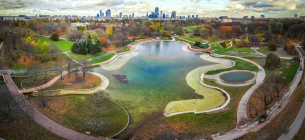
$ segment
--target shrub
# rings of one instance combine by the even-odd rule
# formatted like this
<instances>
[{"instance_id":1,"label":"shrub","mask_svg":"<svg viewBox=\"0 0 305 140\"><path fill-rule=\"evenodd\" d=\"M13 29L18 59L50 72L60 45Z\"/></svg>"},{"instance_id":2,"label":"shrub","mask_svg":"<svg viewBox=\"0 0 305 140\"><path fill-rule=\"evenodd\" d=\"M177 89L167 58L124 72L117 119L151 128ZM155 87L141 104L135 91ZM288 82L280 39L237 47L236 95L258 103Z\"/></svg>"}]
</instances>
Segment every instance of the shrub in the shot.
<instances>
[{"instance_id":1,"label":"shrub","mask_svg":"<svg viewBox=\"0 0 305 140\"><path fill-rule=\"evenodd\" d=\"M244 47L244 43L242 42L238 42L236 45L236 47L241 48L239 47Z\"/></svg>"},{"instance_id":2,"label":"shrub","mask_svg":"<svg viewBox=\"0 0 305 140\"><path fill-rule=\"evenodd\" d=\"M300 63L300 58L298 57L293 57L292 60L296 62Z\"/></svg>"},{"instance_id":3,"label":"shrub","mask_svg":"<svg viewBox=\"0 0 305 140\"><path fill-rule=\"evenodd\" d=\"M269 55L268 53L266 60L265 67L271 70L273 70L279 67L280 63L280 59L276 54L272 53L270 53Z\"/></svg>"},{"instance_id":4,"label":"shrub","mask_svg":"<svg viewBox=\"0 0 305 140\"><path fill-rule=\"evenodd\" d=\"M44 52L41 59L41 63L43 63L49 61L50 59L49 55L45 52Z\"/></svg>"},{"instance_id":5,"label":"shrub","mask_svg":"<svg viewBox=\"0 0 305 140\"><path fill-rule=\"evenodd\" d=\"M54 41L58 41L59 40L59 36L57 32L55 32L49 37Z\"/></svg>"},{"instance_id":6,"label":"shrub","mask_svg":"<svg viewBox=\"0 0 305 140\"><path fill-rule=\"evenodd\" d=\"M269 45L269 50L272 51L276 51L277 48L275 43L271 42Z\"/></svg>"},{"instance_id":7,"label":"shrub","mask_svg":"<svg viewBox=\"0 0 305 140\"><path fill-rule=\"evenodd\" d=\"M236 40L233 36L232 41L232 43L235 44L238 42Z\"/></svg>"},{"instance_id":8,"label":"shrub","mask_svg":"<svg viewBox=\"0 0 305 140\"><path fill-rule=\"evenodd\" d=\"M197 42L196 40L194 45L197 46L198 46L202 43L199 41Z\"/></svg>"}]
</instances>

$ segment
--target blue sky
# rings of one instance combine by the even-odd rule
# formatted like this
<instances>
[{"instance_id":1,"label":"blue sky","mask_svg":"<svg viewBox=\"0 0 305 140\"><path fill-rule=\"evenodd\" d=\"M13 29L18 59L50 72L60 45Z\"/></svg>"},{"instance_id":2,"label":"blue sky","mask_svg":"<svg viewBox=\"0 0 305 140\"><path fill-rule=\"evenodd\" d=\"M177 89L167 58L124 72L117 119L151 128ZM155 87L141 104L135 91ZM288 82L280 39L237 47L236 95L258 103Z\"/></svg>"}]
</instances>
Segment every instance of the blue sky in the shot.
<instances>
[{"instance_id":1,"label":"blue sky","mask_svg":"<svg viewBox=\"0 0 305 140\"><path fill-rule=\"evenodd\" d=\"M258 17L262 14L266 15L266 17L292 17L294 14L305 15L305 5L305 0L266 0L262 1L254 0L140 0L142 1L136 0L0 0L0 15L18 15L22 14L31 15L39 14L60 15L69 14L67 15L95 16L98 12L100 10L104 11L108 9L112 9L112 15L116 15L123 11L123 15L128 14L135 13L135 16L142 16L147 14L145 13L154 11L155 6L159 6L157 7L168 15L173 10L177 11L177 16L198 15L201 17L217 17L225 15L231 17L255 16Z\"/></svg>"}]
</instances>

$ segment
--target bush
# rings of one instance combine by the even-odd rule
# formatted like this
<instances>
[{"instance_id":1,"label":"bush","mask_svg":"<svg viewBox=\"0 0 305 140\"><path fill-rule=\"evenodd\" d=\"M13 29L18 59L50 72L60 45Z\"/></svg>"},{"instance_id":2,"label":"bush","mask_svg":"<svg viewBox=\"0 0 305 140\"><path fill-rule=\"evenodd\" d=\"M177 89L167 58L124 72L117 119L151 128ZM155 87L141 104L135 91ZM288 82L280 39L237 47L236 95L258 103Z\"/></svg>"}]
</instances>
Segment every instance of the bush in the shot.
<instances>
[{"instance_id":1,"label":"bush","mask_svg":"<svg viewBox=\"0 0 305 140\"><path fill-rule=\"evenodd\" d=\"M271 42L269 45L269 50L272 51L276 51L277 48L275 43Z\"/></svg>"},{"instance_id":2,"label":"bush","mask_svg":"<svg viewBox=\"0 0 305 140\"><path fill-rule=\"evenodd\" d=\"M300 58L298 57L293 57L292 60L296 62L300 63Z\"/></svg>"},{"instance_id":3,"label":"bush","mask_svg":"<svg viewBox=\"0 0 305 140\"><path fill-rule=\"evenodd\" d=\"M49 61L50 59L49 55L45 52L44 52L41 59L41 63L43 63Z\"/></svg>"},{"instance_id":4,"label":"bush","mask_svg":"<svg viewBox=\"0 0 305 140\"><path fill-rule=\"evenodd\" d=\"M54 41L58 41L59 39L59 34L56 32L55 32L49 37Z\"/></svg>"},{"instance_id":5,"label":"bush","mask_svg":"<svg viewBox=\"0 0 305 140\"><path fill-rule=\"evenodd\" d=\"M236 45L236 47L241 48L239 47L244 47L244 43L242 42L238 42Z\"/></svg>"},{"instance_id":6,"label":"bush","mask_svg":"<svg viewBox=\"0 0 305 140\"><path fill-rule=\"evenodd\" d=\"M271 70L273 70L279 67L280 63L280 59L276 54L272 53L270 53L269 55L268 53L266 60L265 67Z\"/></svg>"},{"instance_id":7,"label":"bush","mask_svg":"<svg viewBox=\"0 0 305 140\"><path fill-rule=\"evenodd\" d=\"M199 41L197 42L196 40L194 45L197 46L198 46L202 43Z\"/></svg>"}]
</instances>

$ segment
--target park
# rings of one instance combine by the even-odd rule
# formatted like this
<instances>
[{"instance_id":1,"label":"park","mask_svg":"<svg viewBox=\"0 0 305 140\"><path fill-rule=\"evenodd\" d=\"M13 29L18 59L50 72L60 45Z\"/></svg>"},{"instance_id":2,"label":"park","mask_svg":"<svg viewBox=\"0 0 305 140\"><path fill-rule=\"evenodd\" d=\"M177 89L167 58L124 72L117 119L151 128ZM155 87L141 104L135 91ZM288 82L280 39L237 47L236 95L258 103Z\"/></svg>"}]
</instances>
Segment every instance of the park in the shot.
<instances>
[{"instance_id":1,"label":"park","mask_svg":"<svg viewBox=\"0 0 305 140\"><path fill-rule=\"evenodd\" d=\"M289 129L301 106L302 100L305 96L303 72L304 67L305 45L304 39L299 36L305 32L294 33L295 29L304 30L304 24L299 21L292 23L286 31L281 25L287 21L253 22L247 24L235 23L230 24L214 23L199 20L189 21L168 21L126 20L123 25L118 19L105 22L92 21L88 26L73 26L78 21L41 19L36 21L0 21L1 68L0 73L1 107L7 109L1 110L0 138L11 139L104 139L109 138L120 139L233 139L242 137L246 139L258 139L268 131L268 139L276 139ZM303 123L300 132L294 137L305 137L301 132L305 127ZM261 115L269 115L268 120L261 122ZM19 128L24 131L14 131Z\"/></svg>"}]
</instances>

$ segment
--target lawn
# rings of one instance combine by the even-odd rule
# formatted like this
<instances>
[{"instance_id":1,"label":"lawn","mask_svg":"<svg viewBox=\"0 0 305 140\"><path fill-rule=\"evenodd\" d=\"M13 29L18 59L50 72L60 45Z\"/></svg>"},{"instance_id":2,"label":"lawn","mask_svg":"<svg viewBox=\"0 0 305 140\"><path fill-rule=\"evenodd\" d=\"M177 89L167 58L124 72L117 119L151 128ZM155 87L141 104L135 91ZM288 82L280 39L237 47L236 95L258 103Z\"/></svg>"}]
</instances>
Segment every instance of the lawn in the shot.
<instances>
[{"instance_id":1,"label":"lawn","mask_svg":"<svg viewBox=\"0 0 305 140\"><path fill-rule=\"evenodd\" d=\"M270 51L268 46L262 46L264 47L260 47L257 51L266 55L268 55L270 53L275 53L280 57L289 57L298 56L298 53L297 53L293 55L290 54L286 51L284 49L277 53L276 52L278 51Z\"/></svg>"},{"instance_id":2,"label":"lawn","mask_svg":"<svg viewBox=\"0 0 305 140\"><path fill-rule=\"evenodd\" d=\"M89 59L105 54L108 53L107 51L103 50L104 51L97 53L99 54L94 55L90 54L84 55L80 54L76 54L72 52L67 52L70 56L77 60L84 59L82 58Z\"/></svg>"},{"instance_id":3,"label":"lawn","mask_svg":"<svg viewBox=\"0 0 305 140\"><path fill-rule=\"evenodd\" d=\"M246 70L253 71L257 72L259 69L253 64L249 62L243 60L237 59L239 58L224 57L225 59L229 59L235 61L235 66L231 68L219 70L212 71L208 71L208 72L204 74L211 75L212 75L220 73L225 71L238 70Z\"/></svg>"},{"instance_id":4,"label":"lawn","mask_svg":"<svg viewBox=\"0 0 305 140\"><path fill-rule=\"evenodd\" d=\"M184 27L183 29L191 30L195 29L198 25L194 25L196 26L192 26Z\"/></svg>"},{"instance_id":5,"label":"lawn","mask_svg":"<svg viewBox=\"0 0 305 140\"><path fill-rule=\"evenodd\" d=\"M38 98L29 98L29 101L41 112L56 122L64 126L77 131L81 133L91 132L91 135L96 136L110 137L121 131L126 125L128 121L128 117L127 114L123 108L117 104L109 100L97 95L80 95L78 96L67 96L53 97L49 97L47 102L48 106L47 108L40 108ZM93 124L94 127L91 127L90 123Z\"/></svg>"},{"instance_id":6,"label":"lawn","mask_svg":"<svg viewBox=\"0 0 305 140\"><path fill-rule=\"evenodd\" d=\"M264 69L266 73L266 77L267 77L274 74L280 74L281 72L281 76L285 77L288 82L291 82L293 79L299 66L299 63L295 62L294 62L291 60L285 59L281 59L280 66L280 67L274 70L270 70L265 67L265 59L267 58L261 57L243 57L245 58L253 61L256 62L261 65Z\"/></svg>"},{"instance_id":7,"label":"lawn","mask_svg":"<svg viewBox=\"0 0 305 140\"><path fill-rule=\"evenodd\" d=\"M185 39L193 42L197 41L201 41L199 42L203 43L206 42L201 39L202 38L192 37L194 38L189 37L185 37L182 39Z\"/></svg>"},{"instance_id":8,"label":"lawn","mask_svg":"<svg viewBox=\"0 0 305 140\"><path fill-rule=\"evenodd\" d=\"M122 49L118 51L117 52L117 53L121 53L130 51L130 49L131 48L127 47Z\"/></svg>"},{"instance_id":9,"label":"lawn","mask_svg":"<svg viewBox=\"0 0 305 140\"><path fill-rule=\"evenodd\" d=\"M43 43L45 42L45 41L50 44L54 43L54 45L55 43L62 52L71 51L71 49L73 45L73 43L71 42L66 41L62 39L59 39L59 41L54 41L52 40L48 37L35 37L35 39L34 37L35 41L40 40L42 44Z\"/></svg>"},{"instance_id":10,"label":"lawn","mask_svg":"<svg viewBox=\"0 0 305 140\"><path fill-rule=\"evenodd\" d=\"M90 61L92 64L100 63L106 61L110 59L117 54L113 53L111 53L107 55L97 59Z\"/></svg>"},{"instance_id":11,"label":"lawn","mask_svg":"<svg viewBox=\"0 0 305 140\"><path fill-rule=\"evenodd\" d=\"M160 40L172 40L172 38L168 37L167 38L163 38Z\"/></svg>"},{"instance_id":12,"label":"lawn","mask_svg":"<svg viewBox=\"0 0 305 140\"><path fill-rule=\"evenodd\" d=\"M247 47L245 47L239 48L235 46L237 45L233 45L233 46L228 48L224 48L220 45L217 43L208 43L211 44L211 49L216 51L214 52L217 54L223 54L229 52L237 52L239 54L248 54L256 52L251 49Z\"/></svg>"}]
</instances>

